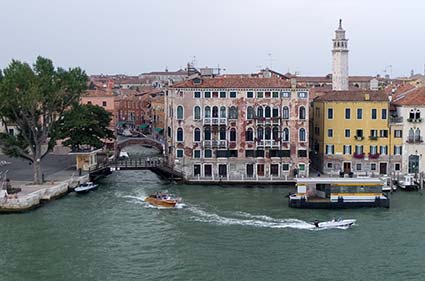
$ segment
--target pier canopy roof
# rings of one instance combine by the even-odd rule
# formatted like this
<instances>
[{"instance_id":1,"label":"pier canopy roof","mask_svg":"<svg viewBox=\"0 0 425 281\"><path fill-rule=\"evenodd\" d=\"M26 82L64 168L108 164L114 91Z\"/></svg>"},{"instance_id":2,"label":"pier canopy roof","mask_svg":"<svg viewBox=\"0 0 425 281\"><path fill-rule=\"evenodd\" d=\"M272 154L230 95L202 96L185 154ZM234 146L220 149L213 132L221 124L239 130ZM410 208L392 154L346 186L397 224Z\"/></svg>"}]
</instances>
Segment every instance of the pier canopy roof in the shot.
<instances>
[{"instance_id":1,"label":"pier canopy roof","mask_svg":"<svg viewBox=\"0 0 425 281\"><path fill-rule=\"evenodd\" d=\"M383 181L379 178L333 178L319 177L315 177L313 178L300 178L296 179L296 183L299 184L332 184L353 185L366 185L370 184L379 185L383 185Z\"/></svg>"}]
</instances>

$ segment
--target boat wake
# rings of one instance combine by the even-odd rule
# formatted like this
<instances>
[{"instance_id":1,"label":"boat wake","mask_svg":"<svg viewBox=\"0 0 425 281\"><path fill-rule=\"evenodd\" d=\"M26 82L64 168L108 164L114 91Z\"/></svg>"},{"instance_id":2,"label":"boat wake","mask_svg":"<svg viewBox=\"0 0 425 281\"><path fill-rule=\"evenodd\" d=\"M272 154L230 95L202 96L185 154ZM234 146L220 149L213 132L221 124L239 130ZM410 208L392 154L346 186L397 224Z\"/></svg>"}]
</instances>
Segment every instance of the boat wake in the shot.
<instances>
[{"instance_id":1,"label":"boat wake","mask_svg":"<svg viewBox=\"0 0 425 281\"><path fill-rule=\"evenodd\" d=\"M264 215L254 215L244 212L239 212L235 213L235 217L227 217L212 213L209 213L203 210L199 209L195 207L190 207L189 210L196 215L191 218L195 221L205 223L210 223L220 225L236 225L256 227L280 229L287 228L307 230L313 230L313 231L329 229L342 229L344 230L349 228L348 226L340 227L323 227L317 228L312 224L308 222L302 220L289 218L290 219L282 219L274 218Z\"/></svg>"}]
</instances>

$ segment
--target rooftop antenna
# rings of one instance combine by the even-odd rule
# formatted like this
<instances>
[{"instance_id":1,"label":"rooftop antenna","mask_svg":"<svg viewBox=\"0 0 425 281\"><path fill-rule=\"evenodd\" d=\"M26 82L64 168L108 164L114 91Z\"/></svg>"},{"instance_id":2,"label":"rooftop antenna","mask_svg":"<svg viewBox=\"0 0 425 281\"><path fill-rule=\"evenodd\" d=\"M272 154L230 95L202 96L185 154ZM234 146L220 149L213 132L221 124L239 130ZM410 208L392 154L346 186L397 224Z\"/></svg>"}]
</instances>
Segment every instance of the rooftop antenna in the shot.
<instances>
[{"instance_id":1,"label":"rooftop antenna","mask_svg":"<svg viewBox=\"0 0 425 281\"><path fill-rule=\"evenodd\" d=\"M275 61L275 59L273 57L271 52L269 53L268 54L269 68L269 69L273 69L273 61Z\"/></svg>"}]
</instances>

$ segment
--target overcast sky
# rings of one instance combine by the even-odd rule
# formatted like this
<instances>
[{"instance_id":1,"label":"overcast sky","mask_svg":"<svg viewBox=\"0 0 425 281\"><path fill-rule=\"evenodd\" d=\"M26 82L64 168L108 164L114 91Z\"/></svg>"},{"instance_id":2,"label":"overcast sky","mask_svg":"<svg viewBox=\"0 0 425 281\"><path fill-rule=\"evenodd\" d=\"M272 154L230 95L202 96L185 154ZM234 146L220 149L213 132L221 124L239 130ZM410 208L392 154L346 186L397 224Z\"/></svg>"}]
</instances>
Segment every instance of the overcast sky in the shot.
<instances>
[{"instance_id":1,"label":"overcast sky","mask_svg":"<svg viewBox=\"0 0 425 281\"><path fill-rule=\"evenodd\" d=\"M392 72L392 76L409 75L412 69L424 73L425 53L424 18L425 0L290 0L89 0L0 0L0 27L1 33L0 68L5 68L12 58L32 63L38 55L51 58L58 67L80 66L89 74L102 73L106 74L121 73L132 75L157 70L176 70L196 58L196 66L222 67L226 69L225 73L250 73L267 66L281 72L296 71L303 75L324 75L331 72L331 43L339 18L343 18L343 25L349 39L349 69L351 75L372 75Z\"/></svg>"}]
</instances>

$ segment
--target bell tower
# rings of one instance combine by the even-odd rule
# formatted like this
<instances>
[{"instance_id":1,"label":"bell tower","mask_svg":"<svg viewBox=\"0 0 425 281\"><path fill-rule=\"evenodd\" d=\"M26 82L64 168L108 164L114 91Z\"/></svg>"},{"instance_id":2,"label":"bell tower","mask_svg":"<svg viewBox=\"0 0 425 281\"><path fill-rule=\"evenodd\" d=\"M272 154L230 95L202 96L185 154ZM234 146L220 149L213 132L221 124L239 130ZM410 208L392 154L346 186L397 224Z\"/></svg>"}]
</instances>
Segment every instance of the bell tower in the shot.
<instances>
[{"instance_id":1,"label":"bell tower","mask_svg":"<svg viewBox=\"0 0 425 281\"><path fill-rule=\"evenodd\" d=\"M340 19L338 28L335 32L335 38L332 40L333 42L332 56L333 62L332 89L338 91L345 90L349 90L348 77L348 51L349 53L348 46L348 39L345 38L345 31L342 27L342 20Z\"/></svg>"}]
</instances>

